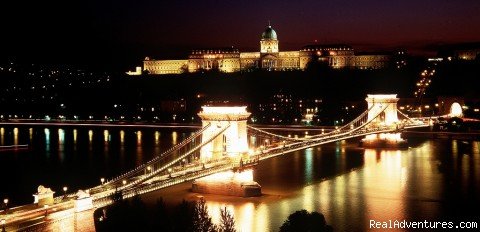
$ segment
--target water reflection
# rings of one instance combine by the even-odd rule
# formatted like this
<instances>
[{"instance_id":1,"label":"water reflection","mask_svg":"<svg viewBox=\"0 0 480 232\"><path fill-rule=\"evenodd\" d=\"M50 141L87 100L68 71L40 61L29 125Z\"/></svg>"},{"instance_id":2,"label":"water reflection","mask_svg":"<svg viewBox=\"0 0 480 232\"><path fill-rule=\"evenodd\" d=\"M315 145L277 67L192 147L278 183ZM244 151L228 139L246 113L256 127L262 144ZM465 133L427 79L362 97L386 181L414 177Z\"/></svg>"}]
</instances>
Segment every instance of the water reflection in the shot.
<instances>
[{"instance_id":1,"label":"water reflection","mask_svg":"<svg viewBox=\"0 0 480 232\"><path fill-rule=\"evenodd\" d=\"M61 162L63 162L65 157L64 149L65 135L65 131L62 129L58 129L58 154Z\"/></svg>"},{"instance_id":2,"label":"water reflection","mask_svg":"<svg viewBox=\"0 0 480 232\"><path fill-rule=\"evenodd\" d=\"M172 142L175 146L177 143L177 138L178 136L176 131L173 131L172 134Z\"/></svg>"},{"instance_id":3,"label":"water reflection","mask_svg":"<svg viewBox=\"0 0 480 232\"><path fill-rule=\"evenodd\" d=\"M103 132L104 138L104 142L107 143L108 143L110 139L109 135L109 131L108 130L104 130L104 134Z\"/></svg>"},{"instance_id":4,"label":"water reflection","mask_svg":"<svg viewBox=\"0 0 480 232\"><path fill-rule=\"evenodd\" d=\"M124 130L120 130L120 142L123 147L125 140L125 134Z\"/></svg>"},{"instance_id":5,"label":"water reflection","mask_svg":"<svg viewBox=\"0 0 480 232\"><path fill-rule=\"evenodd\" d=\"M143 155L142 138L142 133L141 131L137 131L136 133L137 137L137 142L136 159L136 165L140 165L143 161Z\"/></svg>"},{"instance_id":6,"label":"water reflection","mask_svg":"<svg viewBox=\"0 0 480 232\"><path fill-rule=\"evenodd\" d=\"M93 147L93 130L88 130L88 141L89 141L88 143L89 147L88 145L89 150L90 158L92 153Z\"/></svg>"},{"instance_id":7,"label":"water reflection","mask_svg":"<svg viewBox=\"0 0 480 232\"><path fill-rule=\"evenodd\" d=\"M256 148L257 146L257 137L255 136L250 136L249 143L249 147L252 148Z\"/></svg>"},{"instance_id":8,"label":"water reflection","mask_svg":"<svg viewBox=\"0 0 480 232\"><path fill-rule=\"evenodd\" d=\"M255 212L255 208L253 204L254 203L247 203L238 209L239 213L237 213L241 219L238 224L239 224L241 229L247 231L253 231L251 226L255 224L251 221L254 219L257 219L262 216L263 216L267 217L267 218L263 218L263 221L264 220L268 220L268 217L268 215L261 215L260 213L256 214Z\"/></svg>"},{"instance_id":9,"label":"water reflection","mask_svg":"<svg viewBox=\"0 0 480 232\"><path fill-rule=\"evenodd\" d=\"M0 145L5 145L5 136L4 138L5 134L5 130L2 126L0 129Z\"/></svg>"},{"instance_id":10,"label":"water reflection","mask_svg":"<svg viewBox=\"0 0 480 232\"><path fill-rule=\"evenodd\" d=\"M44 129L45 139L45 148L47 157L51 156L50 155L50 130L47 128Z\"/></svg>"},{"instance_id":11,"label":"water reflection","mask_svg":"<svg viewBox=\"0 0 480 232\"><path fill-rule=\"evenodd\" d=\"M305 150L305 168L304 172L305 178L307 183L311 183L313 180L313 161L314 157L313 152L313 148L310 148Z\"/></svg>"},{"instance_id":12,"label":"water reflection","mask_svg":"<svg viewBox=\"0 0 480 232\"><path fill-rule=\"evenodd\" d=\"M32 142L33 138L33 128L29 128L29 141Z\"/></svg>"},{"instance_id":13,"label":"water reflection","mask_svg":"<svg viewBox=\"0 0 480 232\"><path fill-rule=\"evenodd\" d=\"M93 140L93 132L94 131L90 130L88 132L89 143L91 144Z\"/></svg>"},{"instance_id":14,"label":"water reflection","mask_svg":"<svg viewBox=\"0 0 480 232\"><path fill-rule=\"evenodd\" d=\"M120 163L123 168L125 162L125 160L124 162L125 158L125 132L124 130L120 130L120 149L119 147L120 151L119 150L120 154Z\"/></svg>"},{"instance_id":15,"label":"water reflection","mask_svg":"<svg viewBox=\"0 0 480 232\"><path fill-rule=\"evenodd\" d=\"M109 143L111 138L110 137L109 131L108 130L104 130L103 136L104 138L104 148L105 160L109 159L108 158L109 150Z\"/></svg>"},{"instance_id":16,"label":"water reflection","mask_svg":"<svg viewBox=\"0 0 480 232\"><path fill-rule=\"evenodd\" d=\"M158 145L159 144L160 132L159 131L155 131L155 144Z\"/></svg>"},{"instance_id":17,"label":"water reflection","mask_svg":"<svg viewBox=\"0 0 480 232\"><path fill-rule=\"evenodd\" d=\"M13 144L16 145L18 145L18 128L15 127L13 130L14 142Z\"/></svg>"},{"instance_id":18,"label":"water reflection","mask_svg":"<svg viewBox=\"0 0 480 232\"><path fill-rule=\"evenodd\" d=\"M77 129L73 129L73 147L74 145L73 149L76 153L77 149Z\"/></svg>"},{"instance_id":19,"label":"water reflection","mask_svg":"<svg viewBox=\"0 0 480 232\"><path fill-rule=\"evenodd\" d=\"M161 135L159 131L155 131L155 155L159 155L160 153L160 135Z\"/></svg>"},{"instance_id":20,"label":"water reflection","mask_svg":"<svg viewBox=\"0 0 480 232\"><path fill-rule=\"evenodd\" d=\"M76 144L77 140L77 129L74 129L73 132L73 136L74 144Z\"/></svg>"}]
</instances>

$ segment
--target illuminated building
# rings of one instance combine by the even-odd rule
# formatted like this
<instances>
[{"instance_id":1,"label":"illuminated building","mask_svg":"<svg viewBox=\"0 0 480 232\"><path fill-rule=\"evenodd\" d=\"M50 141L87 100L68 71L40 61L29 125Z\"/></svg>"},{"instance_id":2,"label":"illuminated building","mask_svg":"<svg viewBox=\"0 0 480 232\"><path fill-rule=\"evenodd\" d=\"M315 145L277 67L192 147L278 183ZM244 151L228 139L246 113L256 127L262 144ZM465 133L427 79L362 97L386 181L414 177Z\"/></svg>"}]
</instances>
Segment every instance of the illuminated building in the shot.
<instances>
[{"instance_id":1,"label":"illuminated building","mask_svg":"<svg viewBox=\"0 0 480 232\"><path fill-rule=\"evenodd\" d=\"M371 69L378 69L387 67L390 63L391 59L391 55L379 54L363 54L355 55L354 50L351 46L341 44L323 45L307 45L297 51L281 51L279 42L276 31L269 24L262 34L260 40L260 52L241 52L235 48L200 49L192 50L187 59L181 60L157 60L146 57L143 63L143 70L150 74L171 74L192 73L209 70L217 70L221 72L229 73L252 69L263 69L271 71L294 70L305 70L310 62L315 61L327 62L331 68L348 68ZM131 75L137 74L138 70L135 72L126 72Z\"/></svg>"},{"instance_id":2,"label":"illuminated building","mask_svg":"<svg viewBox=\"0 0 480 232\"><path fill-rule=\"evenodd\" d=\"M474 60L480 57L480 48L476 48L478 49L472 49L456 50L455 53L455 57L456 57L461 60Z\"/></svg>"}]
</instances>

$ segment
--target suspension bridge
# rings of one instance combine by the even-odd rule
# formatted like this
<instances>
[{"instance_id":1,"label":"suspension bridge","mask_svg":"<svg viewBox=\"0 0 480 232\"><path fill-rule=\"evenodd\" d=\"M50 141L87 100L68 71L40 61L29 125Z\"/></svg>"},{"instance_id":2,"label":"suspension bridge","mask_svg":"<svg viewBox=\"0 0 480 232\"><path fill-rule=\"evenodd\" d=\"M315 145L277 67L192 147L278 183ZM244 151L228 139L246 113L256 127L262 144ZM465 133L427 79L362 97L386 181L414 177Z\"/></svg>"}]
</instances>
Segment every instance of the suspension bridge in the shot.
<instances>
[{"instance_id":1,"label":"suspension bridge","mask_svg":"<svg viewBox=\"0 0 480 232\"><path fill-rule=\"evenodd\" d=\"M199 115L202 120L202 128L181 142L149 161L129 171L107 180L102 179L102 184L73 194L53 198L53 192L39 189L35 206L11 214L7 223L14 224L38 215L43 212L47 215L48 210L64 211L70 210L71 214L85 210L107 206L120 199L126 199L139 195L189 181L207 179L212 176L228 172L236 176L242 176L241 181L253 181L252 175L242 175L263 160L288 154L292 152L347 139L359 137L363 137L365 142L380 140L384 140L390 143L399 143L403 141L400 135L402 130L413 128L428 127L432 122L432 118L411 118L397 109L397 100L396 95L369 95L366 99L369 108L352 121L331 131L303 137L293 137L274 133L248 125L247 120L250 115L244 106L240 107L203 107Z\"/></svg>"}]
</instances>

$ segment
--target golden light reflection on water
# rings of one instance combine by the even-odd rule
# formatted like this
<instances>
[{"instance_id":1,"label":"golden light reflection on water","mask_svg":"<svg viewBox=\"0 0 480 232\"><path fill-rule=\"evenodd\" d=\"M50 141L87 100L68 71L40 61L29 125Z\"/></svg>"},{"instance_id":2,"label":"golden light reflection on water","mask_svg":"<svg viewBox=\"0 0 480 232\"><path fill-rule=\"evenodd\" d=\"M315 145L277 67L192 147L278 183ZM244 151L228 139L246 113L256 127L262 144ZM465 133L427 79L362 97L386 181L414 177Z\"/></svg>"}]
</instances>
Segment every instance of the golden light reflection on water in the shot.
<instances>
[{"instance_id":1,"label":"golden light reflection on water","mask_svg":"<svg viewBox=\"0 0 480 232\"><path fill-rule=\"evenodd\" d=\"M104 130L103 136L104 134L103 138L104 136L104 142L107 143L109 142L109 131L108 130Z\"/></svg>"},{"instance_id":2,"label":"golden light reflection on water","mask_svg":"<svg viewBox=\"0 0 480 232\"><path fill-rule=\"evenodd\" d=\"M77 142L77 132L78 134L77 129L74 129L73 132L73 138L75 146Z\"/></svg>"},{"instance_id":3,"label":"golden light reflection on water","mask_svg":"<svg viewBox=\"0 0 480 232\"><path fill-rule=\"evenodd\" d=\"M452 155L456 155L454 156L458 155L458 142L459 141L455 140L450 141L452 142Z\"/></svg>"},{"instance_id":4,"label":"golden light reflection on water","mask_svg":"<svg viewBox=\"0 0 480 232\"><path fill-rule=\"evenodd\" d=\"M123 147L125 140L125 134L124 130L120 130L120 142Z\"/></svg>"},{"instance_id":5,"label":"golden light reflection on water","mask_svg":"<svg viewBox=\"0 0 480 232\"><path fill-rule=\"evenodd\" d=\"M475 157L477 155L480 154L480 141L473 141L472 144L472 152Z\"/></svg>"},{"instance_id":6,"label":"golden light reflection on water","mask_svg":"<svg viewBox=\"0 0 480 232\"><path fill-rule=\"evenodd\" d=\"M173 131L172 134L172 144L175 145L177 144L177 139L178 135L176 131Z\"/></svg>"},{"instance_id":7,"label":"golden light reflection on water","mask_svg":"<svg viewBox=\"0 0 480 232\"><path fill-rule=\"evenodd\" d=\"M160 132L159 131L155 131L155 144L158 145L159 144Z\"/></svg>"},{"instance_id":8,"label":"golden light reflection on water","mask_svg":"<svg viewBox=\"0 0 480 232\"><path fill-rule=\"evenodd\" d=\"M0 128L0 143L1 143L0 145L6 145L4 144L5 136L4 138L5 130L2 126L2 128Z\"/></svg>"},{"instance_id":9,"label":"golden light reflection on water","mask_svg":"<svg viewBox=\"0 0 480 232\"><path fill-rule=\"evenodd\" d=\"M63 145L65 141L65 131L62 129L58 129L58 141L59 145Z\"/></svg>"},{"instance_id":10,"label":"golden light reflection on water","mask_svg":"<svg viewBox=\"0 0 480 232\"><path fill-rule=\"evenodd\" d=\"M366 166L362 171L369 175L369 181L365 183L372 191L367 192L368 195L365 202L368 209L366 218L370 218L374 220L403 219L405 218L405 211L404 204L402 201L404 189L404 185L402 183L402 157L399 151L380 151L380 161L375 165ZM374 154L376 155L376 151L367 151L371 149L366 149L365 156L365 163L370 162L374 158L370 157ZM367 159L367 153L369 157Z\"/></svg>"},{"instance_id":11,"label":"golden light reflection on water","mask_svg":"<svg viewBox=\"0 0 480 232\"><path fill-rule=\"evenodd\" d=\"M137 131L136 133L137 139L137 146L142 144L142 132L141 131Z\"/></svg>"},{"instance_id":12,"label":"golden light reflection on water","mask_svg":"<svg viewBox=\"0 0 480 232\"><path fill-rule=\"evenodd\" d=\"M159 131L155 131L155 146L154 151L156 155L159 155L160 153L160 139L161 133Z\"/></svg>"},{"instance_id":13,"label":"golden light reflection on water","mask_svg":"<svg viewBox=\"0 0 480 232\"><path fill-rule=\"evenodd\" d=\"M58 129L58 155L61 161L63 162L65 157L64 149L65 143L65 131L62 129Z\"/></svg>"},{"instance_id":14,"label":"golden light reflection on water","mask_svg":"<svg viewBox=\"0 0 480 232\"><path fill-rule=\"evenodd\" d=\"M33 128L29 128L29 136L30 142L33 141Z\"/></svg>"},{"instance_id":15,"label":"golden light reflection on water","mask_svg":"<svg viewBox=\"0 0 480 232\"><path fill-rule=\"evenodd\" d=\"M93 131L91 130L88 131L89 142L91 145L93 138Z\"/></svg>"},{"instance_id":16,"label":"golden light reflection on water","mask_svg":"<svg viewBox=\"0 0 480 232\"><path fill-rule=\"evenodd\" d=\"M257 227L258 222L254 221L254 220L263 217L261 216L266 216L268 215L263 215L259 212L255 212L255 208L253 203L247 203L238 208L237 211L238 218L242 218L238 221L238 229L242 231L253 231L254 225L256 229L257 228L263 228L261 227ZM268 220L266 217L264 220Z\"/></svg>"},{"instance_id":17,"label":"golden light reflection on water","mask_svg":"<svg viewBox=\"0 0 480 232\"><path fill-rule=\"evenodd\" d=\"M220 209L225 208L234 216L237 231L247 232L254 231L267 231L262 229L269 228L270 218L271 213L268 206L263 203L256 205L254 203L250 202L243 203L239 205L235 204L227 204L210 200L206 202L208 209L209 214L212 218L212 222L218 224L220 223ZM289 216L289 213L285 215Z\"/></svg>"},{"instance_id":18,"label":"golden light reflection on water","mask_svg":"<svg viewBox=\"0 0 480 232\"><path fill-rule=\"evenodd\" d=\"M138 165L142 163L143 161L143 156L142 139L142 133L141 131L137 131L136 133L137 137L137 142L136 159L136 165Z\"/></svg>"},{"instance_id":19,"label":"golden light reflection on water","mask_svg":"<svg viewBox=\"0 0 480 232\"><path fill-rule=\"evenodd\" d=\"M13 141L14 145L18 145L18 128L15 127L13 130L14 142Z\"/></svg>"}]
</instances>

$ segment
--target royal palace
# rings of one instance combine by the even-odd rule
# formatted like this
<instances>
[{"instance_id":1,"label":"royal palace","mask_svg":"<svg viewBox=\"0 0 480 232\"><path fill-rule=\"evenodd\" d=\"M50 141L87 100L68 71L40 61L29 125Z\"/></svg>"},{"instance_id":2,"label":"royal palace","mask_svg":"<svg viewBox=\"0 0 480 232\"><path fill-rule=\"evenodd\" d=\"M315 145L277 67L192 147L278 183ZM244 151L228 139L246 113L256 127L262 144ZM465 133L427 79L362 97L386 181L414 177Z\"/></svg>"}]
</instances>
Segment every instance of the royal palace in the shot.
<instances>
[{"instance_id":1,"label":"royal palace","mask_svg":"<svg viewBox=\"0 0 480 232\"><path fill-rule=\"evenodd\" d=\"M260 44L260 51L254 52L241 52L235 48L208 49L192 50L187 59L179 60L157 60L146 57L143 63L143 69L138 66L136 72L126 72L132 75L139 75L143 71L149 74L171 74L192 73L200 71L212 70L216 70L227 73L257 69L261 69L274 71L293 70L305 70L310 62L315 61L325 62L332 68L378 69L387 67L391 62L392 54L356 54L351 46L341 44L325 45L307 45L297 51L281 51L276 31L269 24L261 35Z\"/></svg>"}]
</instances>

